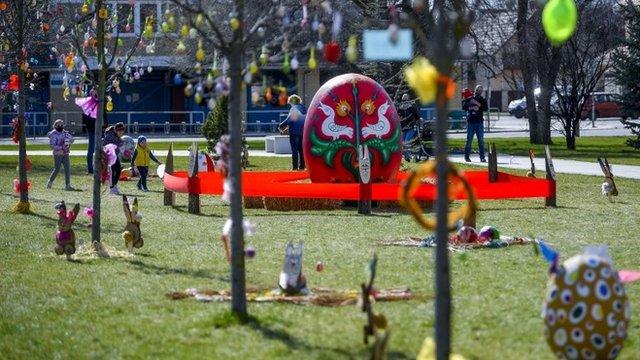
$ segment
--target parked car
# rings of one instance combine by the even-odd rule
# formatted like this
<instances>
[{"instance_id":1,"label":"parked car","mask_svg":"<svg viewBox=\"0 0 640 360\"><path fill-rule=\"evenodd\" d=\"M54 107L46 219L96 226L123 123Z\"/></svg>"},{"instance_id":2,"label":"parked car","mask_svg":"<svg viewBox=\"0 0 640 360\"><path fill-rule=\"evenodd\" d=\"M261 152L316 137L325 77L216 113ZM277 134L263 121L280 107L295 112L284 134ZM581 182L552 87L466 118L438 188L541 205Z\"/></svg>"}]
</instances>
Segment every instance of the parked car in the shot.
<instances>
[{"instance_id":1,"label":"parked car","mask_svg":"<svg viewBox=\"0 0 640 360\"><path fill-rule=\"evenodd\" d=\"M513 116L514 116L519 119L525 117L526 115L526 110L527 106L525 97L522 97L524 98L514 100L509 103L508 108L508 112Z\"/></svg>"},{"instance_id":2,"label":"parked car","mask_svg":"<svg viewBox=\"0 0 640 360\"><path fill-rule=\"evenodd\" d=\"M620 101L618 99L618 95L612 93L596 92L589 95L585 101L581 115L581 120L590 119L592 115L596 118L618 117L627 118L621 111Z\"/></svg>"}]
</instances>

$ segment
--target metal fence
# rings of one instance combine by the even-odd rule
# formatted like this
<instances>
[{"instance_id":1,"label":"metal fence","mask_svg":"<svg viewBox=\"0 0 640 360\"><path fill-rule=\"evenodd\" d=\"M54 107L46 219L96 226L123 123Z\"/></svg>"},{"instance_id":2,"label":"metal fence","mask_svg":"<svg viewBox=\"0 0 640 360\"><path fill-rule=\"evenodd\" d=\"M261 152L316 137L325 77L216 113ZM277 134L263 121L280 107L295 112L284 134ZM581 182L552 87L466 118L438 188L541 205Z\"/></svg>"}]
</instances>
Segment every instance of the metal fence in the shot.
<instances>
[{"instance_id":1,"label":"metal fence","mask_svg":"<svg viewBox=\"0 0 640 360\"><path fill-rule=\"evenodd\" d=\"M107 120L110 125L122 121L127 128L127 132L133 134L182 135L188 136L199 135L206 118L205 111L141 111L119 112L107 112ZM50 114L46 112L28 112L25 114L26 120L26 134L30 137L44 136L51 128L51 118L61 118L71 132L81 133L83 125L80 112L54 112ZM242 112L244 131L249 134L262 134L277 133L279 123L283 121L288 114L288 110L251 110ZM460 111L452 111L449 121L451 132L463 131L466 127L466 115ZM8 137L11 133L10 120L15 117L17 113L1 113L2 125L0 125L0 134ZM491 132L491 125L500 118L500 113L497 108L491 108L485 117L485 132ZM434 108L421 108L420 115L426 121L435 121L436 112ZM254 120L258 117L262 120Z\"/></svg>"}]
</instances>

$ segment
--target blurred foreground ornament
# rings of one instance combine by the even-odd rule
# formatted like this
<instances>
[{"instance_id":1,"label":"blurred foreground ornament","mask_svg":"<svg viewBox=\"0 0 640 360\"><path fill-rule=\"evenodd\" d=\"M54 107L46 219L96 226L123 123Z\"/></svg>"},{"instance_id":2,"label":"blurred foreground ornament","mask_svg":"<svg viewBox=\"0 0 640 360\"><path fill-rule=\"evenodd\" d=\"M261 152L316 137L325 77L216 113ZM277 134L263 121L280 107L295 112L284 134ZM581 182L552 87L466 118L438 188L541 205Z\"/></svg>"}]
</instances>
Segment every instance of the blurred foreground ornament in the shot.
<instances>
[{"instance_id":1,"label":"blurred foreground ornament","mask_svg":"<svg viewBox=\"0 0 640 360\"><path fill-rule=\"evenodd\" d=\"M542 13L542 22L545 33L554 46L559 46L571 37L575 31L578 17L576 5L574 0L550 0L545 6Z\"/></svg>"},{"instance_id":2,"label":"blurred foreground ornament","mask_svg":"<svg viewBox=\"0 0 640 360\"><path fill-rule=\"evenodd\" d=\"M415 92L418 96L423 104L427 104L431 103L435 100L437 93L437 83L439 74L436 68L425 57L417 57L410 66L405 69L405 77L408 84Z\"/></svg>"}]
</instances>

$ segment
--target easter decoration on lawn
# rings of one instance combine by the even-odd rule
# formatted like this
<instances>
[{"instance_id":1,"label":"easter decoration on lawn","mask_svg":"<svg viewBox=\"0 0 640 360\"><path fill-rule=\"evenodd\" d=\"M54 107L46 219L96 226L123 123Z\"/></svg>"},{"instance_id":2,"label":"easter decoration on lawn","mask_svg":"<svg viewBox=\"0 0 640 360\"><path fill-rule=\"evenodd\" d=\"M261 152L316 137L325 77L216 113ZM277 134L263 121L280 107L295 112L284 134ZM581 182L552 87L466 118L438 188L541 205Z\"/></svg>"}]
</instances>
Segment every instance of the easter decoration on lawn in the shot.
<instances>
[{"instance_id":1,"label":"easter decoration on lawn","mask_svg":"<svg viewBox=\"0 0 640 360\"><path fill-rule=\"evenodd\" d=\"M610 166L606 158L602 158L598 157L598 162L604 174L605 178L605 182L602 183L601 189L602 195L607 197L610 202L613 202L613 197L618 196L618 190L614 181L614 177Z\"/></svg>"},{"instance_id":2,"label":"easter decoration on lawn","mask_svg":"<svg viewBox=\"0 0 640 360\"><path fill-rule=\"evenodd\" d=\"M285 255L283 270L280 274L278 284L280 290L287 295L306 295L310 292L307 287L306 278L302 273L302 267L303 245L300 241L296 246L290 241L287 245Z\"/></svg>"},{"instance_id":3,"label":"easter decoration on lawn","mask_svg":"<svg viewBox=\"0 0 640 360\"><path fill-rule=\"evenodd\" d=\"M125 163L130 163L134 153L135 149L135 144L134 139L129 136L125 135L121 137L122 144L119 148L120 151L119 156L121 161Z\"/></svg>"},{"instance_id":4,"label":"easter decoration on lawn","mask_svg":"<svg viewBox=\"0 0 640 360\"><path fill-rule=\"evenodd\" d=\"M76 251L76 237L72 227L74 221L75 221L80 209L80 204L76 204L73 209L67 212L66 203L63 201L55 205L58 217L57 229L55 237L56 241L55 253L58 255L66 254L68 260Z\"/></svg>"},{"instance_id":5,"label":"easter decoration on lawn","mask_svg":"<svg viewBox=\"0 0 640 360\"><path fill-rule=\"evenodd\" d=\"M545 328L544 333L548 344L554 354L560 359L615 359L622 349L627 332L630 315L630 304L623 285L605 247L590 247L582 254L574 256L559 265L559 253L542 241L537 241L537 249L550 264L550 278L542 312Z\"/></svg>"},{"instance_id":6,"label":"easter decoration on lawn","mask_svg":"<svg viewBox=\"0 0 640 360\"><path fill-rule=\"evenodd\" d=\"M133 202L131 202L124 194L122 197L123 204L123 208L127 222L124 232L122 233L122 237L129 252L132 252L134 247L137 248L141 248L144 244L140 228L140 221L142 217L138 210L138 200L134 196Z\"/></svg>"},{"instance_id":7,"label":"easter decoration on lawn","mask_svg":"<svg viewBox=\"0 0 640 360\"><path fill-rule=\"evenodd\" d=\"M365 313L367 317L367 323L363 328L363 340L365 345L369 344L369 337L373 337L374 339L371 353L369 358L373 360L378 360L385 359L390 332L387 328L388 322L386 318L383 314L375 313L372 306L375 301L374 293L376 291L373 284L375 279L378 259L375 253L373 259L367 264L366 271L369 278L367 283L361 283L361 311Z\"/></svg>"}]
</instances>

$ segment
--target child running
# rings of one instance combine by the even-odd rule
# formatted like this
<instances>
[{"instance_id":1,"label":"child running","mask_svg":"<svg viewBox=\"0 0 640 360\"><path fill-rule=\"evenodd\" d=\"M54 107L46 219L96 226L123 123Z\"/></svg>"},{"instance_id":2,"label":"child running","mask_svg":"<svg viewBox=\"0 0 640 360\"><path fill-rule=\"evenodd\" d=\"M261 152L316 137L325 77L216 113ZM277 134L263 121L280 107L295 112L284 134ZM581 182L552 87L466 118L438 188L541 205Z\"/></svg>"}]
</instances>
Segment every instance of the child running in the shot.
<instances>
[{"instance_id":1,"label":"child running","mask_svg":"<svg viewBox=\"0 0 640 360\"><path fill-rule=\"evenodd\" d=\"M156 164L160 165L161 163L153 154L147 144L147 139L143 136L139 136L137 140L137 144L132 160L132 164L138 169L139 175L139 180L137 184L137 188L145 192L149 192L147 185L147 178L150 164L150 160L153 160Z\"/></svg>"}]
</instances>

